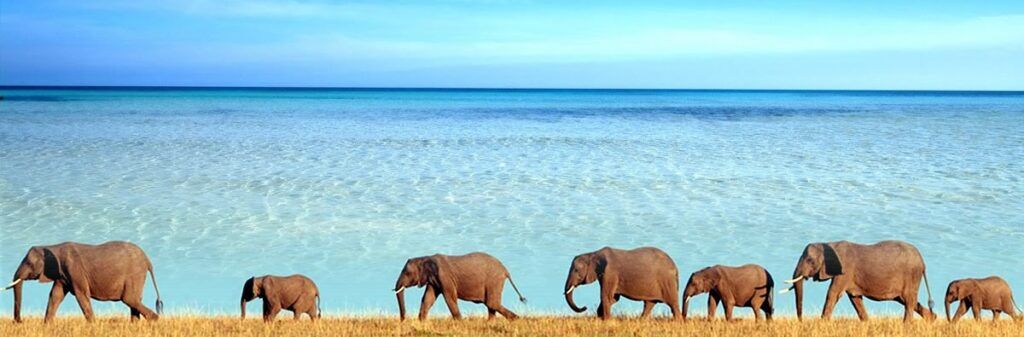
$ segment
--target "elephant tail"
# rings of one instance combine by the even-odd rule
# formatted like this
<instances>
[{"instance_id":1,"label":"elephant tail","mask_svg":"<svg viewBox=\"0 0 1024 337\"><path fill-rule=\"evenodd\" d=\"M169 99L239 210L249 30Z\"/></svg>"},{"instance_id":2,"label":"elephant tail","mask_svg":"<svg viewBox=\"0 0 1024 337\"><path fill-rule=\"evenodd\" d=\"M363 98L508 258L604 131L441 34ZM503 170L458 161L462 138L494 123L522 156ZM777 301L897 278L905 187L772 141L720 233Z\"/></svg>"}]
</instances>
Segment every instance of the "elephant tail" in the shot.
<instances>
[{"instance_id":1,"label":"elephant tail","mask_svg":"<svg viewBox=\"0 0 1024 337\"><path fill-rule=\"evenodd\" d=\"M320 296L319 292L318 291L316 295L317 309L317 317L318 319L322 317L322 312Z\"/></svg>"},{"instance_id":2,"label":"elephant tail","mask_svg":"<svg viewBox=\"0 0 1024 337\"><path fill-rule=\"evenodd\" d=\"M519 297L519 299L522 303L526 303L528 301L527 300L521 293L512 279L510 274L506 272L506 277Z\"/></svg>"},{"instance_id":3,"label":"elephant tail","mask_svg":"<svg viewBox=\"0 0 1024 337\"><path fill-rule=\"evenodd\" d=\"M1024 311L1021 311L1020 306L1019 308L1011 292L1010 296L1010 300L1013 306L1017 311L1015 318L1012 315L1010 316L1014 318L1019 320L1024 320Z\"/></svg>"},{"instance_id":4,"label":"elephant tail","mask_svg":"<svg viewBox=\"0 0 1024 337\"><path fill-rule=\"evenodd\" d=\"M928 296L928 309L929 311L934 313L933 309L934 305L934 303L930 289L930 287L927 276L926 272L922 272Z\"/></svg>"},{"instance_id":5,"label":"elephant tail","mask_svg":"<svg viewBox=\"0 0 1024 337\"><path fill-rule=\"evenodd\" d=\"M163 304L159 290L157 284L156 278L153 269L151 262L148 267L148 271L151 277L155 292L157 297L155 305L156 312L161 315L163 311Z\"/></svg>"},{"instance_id":6,"label":"elephant tail","mask_svg":"<svg viewBox=\"0 0 1024 337\"><path fill-rule=\"evenodd\" d=\"M768 307L766 311L769 314L774 314L774 283L772 275L765 269L766 279L766 286L767 294L768 298L767 299Z\"/></svg>"}]
</instances>

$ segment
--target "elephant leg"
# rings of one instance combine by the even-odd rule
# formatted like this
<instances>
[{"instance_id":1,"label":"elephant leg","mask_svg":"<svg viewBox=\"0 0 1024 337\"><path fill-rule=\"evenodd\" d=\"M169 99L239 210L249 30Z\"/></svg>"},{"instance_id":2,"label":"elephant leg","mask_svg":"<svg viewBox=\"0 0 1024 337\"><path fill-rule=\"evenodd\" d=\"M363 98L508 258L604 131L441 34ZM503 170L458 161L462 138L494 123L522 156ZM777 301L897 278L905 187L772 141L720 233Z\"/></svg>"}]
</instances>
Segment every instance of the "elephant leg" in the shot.
<instances>
[{"instance_id":1,"label":"elephant leg","mask_svg":"<svg viewBox=\"0 0 1024 337\"><path fill-rule=\"evenodd\" d=\"M772 321L773 311L774 307L772 309L768 301L763 301L761 307L761 308L765 315L767 321Z\"/></svg>"},{"instance_id":2,"label":"elephant leg","mask_svg":"<svg viewBox=\"0 0 1024 337\"><path fill-rule=\"evenodd\" d=\"M972 308L972 313L976 321L980 321L982 320L982 316L981 312L982 308L982 303L980 300L975 303L972 303L971 310Z\"/></svg>"},{"instance_id":3,"label":"elephant leg","mask_svg":"<svg viewBox=\"0 0 1024 337\"><path fill-rule=\"evenodd\" d=\"M934 318L934 312L933 312L919 303L916 303L914 311L920 315L923 318L929 319Z\"/></svg>"},{"instance_id":4,"label":"elephant leg","mask_svg":"<svg viewBox=\"0 0 1024 337\"><path fill-rule=\"evenodd\" d=\"M728 300L722 300L726 318L727 321L732 321L733 319L733 312L734 306L735 306L733 302Z\"/></svg>"},{"instance_id":5,"label":"elephant leg","mask_svg":"<svg viewBox=\"0 0 1024 337\"><path fill-rule=\"evenodd\" d=\"M306 311L306 314L310 317L311 321L317 321L318 319L318 310L315 305Z\"/></svg>"},{"instance_id":6,"label":"elephant leg","mask_svg":"<svg viewBox=\"0 0 1024 337\"><path fill-rule=\"evenodd\" d=\"M489 319L494 317L495 313L499 313L507 319L517 319L519 316L502 305L501 301L501 297L496 294L500 294L500 290L495 292L489 292L489 295L486 299L485 305L487 306L489 315Z\"/></svg>"},{"instance_id":7,"label":"elephant leg","mask_svg":"<svg viewBox=\"0 0 1024 337\"><path fill-rule=\"evenodd\" d=\"M51 290L45 316L44 318L44 322L49 322L55 317L57 309L65 297L68 292L59 282L55 282Z\"/></svg>"},{"instance_id":8,"label":"elephant leg","mask_svg":"<svg viewBox=\"0 0 1024 337\"><path fill-rule=\"evenodd\" d=\"M599 306L601 318L606 320L611 318L611 306L615 301L615 289L612 289L613 287L609 285L601 288L601 300L600 298L601 305Z\"/></svg>"},{"instance_id":9,"label":"elephant leg","mask_svg":"<svg viewBox=\"0 0 1024 337\"><path fill-rule=\"evenodd\" d=\"M999 310L991 310L993 317L993 321L998 321L1001 313Z\"/></svg>"},{"instance_id":10,"label":"elephant leg","mask_svg":"<svg viewBox=\"0 0 1024 337\"><path fill-rule=\"evenodd\" d=\"M651 301L644 301L642 315L639 317L644 318L649 318L654 306L655 306L655 302Z\"/></svg>"},{"instance_id":11,"label":"elephant leg","mask_svg":"<svg viewBox=\"0 0 1024 337\"><path fill-rule=\"evenodd\" d=\"M829 320L830 319L839 298L839 297L844 291L837 286L834 280L830 285L827 293L826 300L822 314L821 318L825 320Z\"/></svg>"},{"instance_id":12,"label":"elephant leg","mask_svg":"<svg viewBox=\"0 0 1024 337\"><path fill-rule=\"evenodd\" d=\"M282 309L280 305L271 301L267 299L264 299L263 311L264 321L267 322L273 322L278 314Z\"/></svg>"},{"instance_id":13,"label":"elephant leg","mask_svg":"<svg viewBox=\"0 0 1024 337\"><path fill-rule=\"evenodd\" d=\"M1004 300L1005 307L1002 311L1006 313L1010 318L1011 320L1018 315L1015 309L1011 303L1013 303L1013 298L1008 298L1010 299Z\"/></svg>"},{"instance_id":14,"label":"elephant leg","mask_svg":"<svg viewBox=\"0 0 1024 337\"><path fill-rule=\"evenodd\" d=\"M718 301L717 297L712 294L708 294L707 311L707 318L712 321L715 317Z\"/></svg>"},{"instance_id":15,"label":"elephant leg","mask_svg":"<svg viewBox=\"0 0 1024 337\"><path fill-rule=\"evenodd\" d=\"M75 297L87 321L94 321L94 313L91 305L90 296L83 292L79 292L75 291Z\"/></svg>"},{"instance_id":16,"label":"elephant leg","mask_svg":"<svg viewBox=\"0 0 1024 337\"><path fill-rule=\"evenodd\" d=\"M418 318L420 320L426 320L430 309L435 302L436 298L436 291L432 286L427 286L421 301L420 310Z\"/></svg>"},{"instance_id":17,"label":"elephant leg","mask_svg":"<svg viewBox=\"0 0 1024 337\"><path fill-rule=\"evenodd\" d=\"M460 320L462 317L459 309L458 304L457 292L448 290L450 291L445 291L442 295L448 307L453 319Z\"/></svg>"},{"instance_id":18,"label":"elephant leg","mask_svg":"<svg viewBox=\"0 0 1024 337\"><path fill-rule=\"evenodd\" d=\"M866 310L864 305L862 296L855 296L851 294L847 294L849 299L856 311L859 319L862 321L868 320L868 314Z\"/></svg>"},{"instance_id":19,"label":"elephant leg","mask_svg":"<svg viewBox=\"0 0 1024 337\"><path fill-rule=\"evenodd\" d=\"M604 316L604 312L605 312L604 308L606 304L607 303L599 303L599 305L596 312L599 318L605 319ZM615 296L614 298L613 296L611 303L607 304L609 305L614 303L618 301L619 297Z\"/></svg>"},{"instance_id":20,"label":"elephant leg","mask_svg":"<svg viewBox=\"0 0 1024 337\"><path fill-rule=\"evenodd\" d=\"M518 315L503 306L498 305L500 306L495 310L507 319L511 320L519 318L518 317Z\"/></svg>"},{"instance_id":21,"label":"elephant leg","mask_svg":"<svg viewBox=\"0 0 1024 337\"><path fill-rule=\"evenodd\" d=\"M917 298L916 293L908 293L900 297L903 301L902 303L904 306L904 322L908 322L912 321L917 305ZM914 291L916 292L916 287Z\"/></svg>"},{"instance_id":22,"label":"elephant leg","mask_svg":"<svg viewBox=\"0 0 1024 337\"><path fill-rule=\"evenodd\" d=\"M141 302L141 298L125 298L123 301L126 305L130 307L132 311L133 318L137 318L140 314L148 320L157 320L158 316L155 312L144 306Z\"/></svg>"},{"instance_id":23,"label":"elephant leg","mask_svg":"<svg viewBox=\"0 0 1024 337\"><path fill-rule=\"evenodd\" d=\"M959 305L956 312L952 319L953 323L959 320L966 312L969 306L968 304L962 301Z\"/></svg>"},{"instance_id":24,"label":"elephant leg","mask_svg":"<svg viewBox=\"0 0 1024 337\"><path fill-rule=\"evenodd\" d=\"M760 296L755 293L750 301L750 304L755 316L755 321L760 321L762 318L761 313L759 309L763 306L764 298Z\"/></svg>"},{"instance_id":25,"label":"elephant leg","mask_svg":"<svg viewBox=\"0 0 1024 337\"><path fill-rule=\"evenodd\" d=\"M675 297L667 299L665 303L669 306L673 318L675 319L682 320L681 310L679 306L678 297Z\"/></svg>"},{"instance_id":26,"label":"elephant leg","mask_svg":"<svg viewBox=\"0 0 1024 337\"><path fill-rule=\"evenodd\" d=\"M138 320L141 319L141 312L134 308L130 308L130 319L133 323L134 322Z\"/></svg>"}]
</instances>

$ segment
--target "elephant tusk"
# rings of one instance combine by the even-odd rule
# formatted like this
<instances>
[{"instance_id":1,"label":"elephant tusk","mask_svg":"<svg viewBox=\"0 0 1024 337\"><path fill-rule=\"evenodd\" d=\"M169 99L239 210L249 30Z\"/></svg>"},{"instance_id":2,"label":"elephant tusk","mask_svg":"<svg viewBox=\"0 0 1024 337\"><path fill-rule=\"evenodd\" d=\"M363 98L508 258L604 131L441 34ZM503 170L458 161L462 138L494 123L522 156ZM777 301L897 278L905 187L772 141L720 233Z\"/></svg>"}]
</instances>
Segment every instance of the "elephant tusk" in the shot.
<instances>
[{"instance_id":1,"label":"elephant tusk","mask_svg":"<svg viewBox=\"0 0 1024 337\"><path fill-rule=\"evenodd\" d=\"M569 294L573 292L572 291L576 288L575 284L574 286L571 286L565 293L565 294Z\"/></svg>"},{"instance_id":2,"label":"elephant tusk","mask_svg":"<svg viewBox=\"0 0 1024 337\"><path fill-rule=\"evenodd\" d=\"M396 295L397 294L403 291L403 290L407 287L403 286L402 287L396 290L395 291Z\"/></svg>"},{"instance_id":3,"label":"elephant tusk","mask_svg":"<svg viewBox=\"0 0 1024 337\"><path fill-rule=\"evenodd\" d=\"M13 287L18 284L23 280L19 278L20 279L17 279L2 289L3 290L7 290Z\"/></svg>"},{"instance_id":4,"label":"elephant tusk","mask_svg":"<svg viewBox=\"0 0 1024 337\"><path fill-rule=\"evenodd\" d=\"M784 281L784 282L788 284L792 284L797 282L803 279L805 277L801 275L801 276L798 277L793 279Z\"/></svg>"},{"instance_id":5,"label":"elephant tusk","mask_svg":"<svg viewBox=\"0 0 1024 337\"><path fill-rule=\"evenodd\" d=\"M779 291L779 294L785 294L793 290L795 288L793 287L789 287L789 288Z\"/></svg>"}]
</instances>

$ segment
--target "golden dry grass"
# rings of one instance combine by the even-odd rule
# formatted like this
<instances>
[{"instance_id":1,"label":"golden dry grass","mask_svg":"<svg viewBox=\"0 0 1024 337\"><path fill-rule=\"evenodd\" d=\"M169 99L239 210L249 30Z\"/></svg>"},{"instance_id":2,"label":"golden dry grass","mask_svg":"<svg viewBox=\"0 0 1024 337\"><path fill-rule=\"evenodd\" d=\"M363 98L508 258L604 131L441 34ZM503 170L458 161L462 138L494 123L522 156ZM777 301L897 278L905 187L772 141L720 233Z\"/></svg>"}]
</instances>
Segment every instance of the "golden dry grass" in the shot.
<instances>
[{"instance_id":1,"label":"golden dry grass","mask_svg":"<svg viewBox=\"0 0 1024 337\"><path fill-rule=\"evenodd\" d=\"M811 320L801 322L791 318L778 319L768 324L745 319L735 322L696 320L681 322L662 320L619 319L607 322L589 318L547 317L521 319L513 322L500 319L489 321L482 318L472 318L461 321L439 318L423 322L411 321L401 322L394 318L368 318L332 317L313 323L305 319L297 322L287 318L268 325L254 319L243 321L233 317L167 316L156 322L131 323L126 318L104 317L90 324L80 317L61 317L52 324L44 325L41 318L34 317L16 325L9 317L0 321L0 335L32 337L69 336L258 336L670 336L795 336L805 337L828 336L1024 336L1024 322L1005 320L996 323L967 321L951 324L941 321L928 322L919 320L907 325L897 318L877 318L865 323L852 319L836 319L831 321Z\"/></svg>"}]
</instances>

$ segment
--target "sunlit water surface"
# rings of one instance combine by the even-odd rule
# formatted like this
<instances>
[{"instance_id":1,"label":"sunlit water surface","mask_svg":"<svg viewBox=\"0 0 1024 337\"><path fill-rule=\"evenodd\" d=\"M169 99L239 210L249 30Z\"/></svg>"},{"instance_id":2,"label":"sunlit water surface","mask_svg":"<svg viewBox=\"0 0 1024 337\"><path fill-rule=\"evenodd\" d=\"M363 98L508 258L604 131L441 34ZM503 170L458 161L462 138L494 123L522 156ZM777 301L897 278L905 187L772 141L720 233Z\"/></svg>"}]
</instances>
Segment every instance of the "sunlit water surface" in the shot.
<instances>
[{"instance_id":1,"label":"sunlit water surface","mask_svg":"<svg viewBox=\"0 0 1024 337\"><path fill-rule=\"evenodd\" d=\"M521 305L506 285L505 304L517 312L570 314L560 293L572 256L608 245L617 247L658 246L675 258L684 281L691 271L713 264L760 263L780 281L788 277L804 245L813 241L901 239L914 243L926 258L933 296L939 300L950 279L998 274L1010 281L1020 298L1024 298L1024 165L1024 93L986 93L625 91L173 90L3 90L0 105L0 277L6 280L30 246L73 240L92 243L124 239L141 245L151 257L168 310L235 314L243 280L253 275L305 273L319 283L326 312L368 314L398 312L390 289L406 258L437 253L489 252L503 261L530 302ZM32 282L25 287L28 312L41 315L50 286ZM806 305L816 314L824 300L825 284L811 284ZM596 308L597 284L577 290L577 302ZM898 304L867 303L873 314L898 311ZM779 311L793 313L792 297L778 295ZM636 314L641 306L624 300L615 311ZM10 315L11 294L0 295L0 313ZM98 310L128 314L121 304L102 303ZM420 289L406 294L413 311L418 309ZM483 314L483 306L463 303L463 312ZM703 315L703 297L693 301L692 313ZM63 312L78 313L74 300L64 301ZM852 314L850 304L842 298L838 313ZM434 314L448 315L443 302L436 303ZM153 303L153 288L147 284L145 304Z\"/></svg>"}]
</instances>

